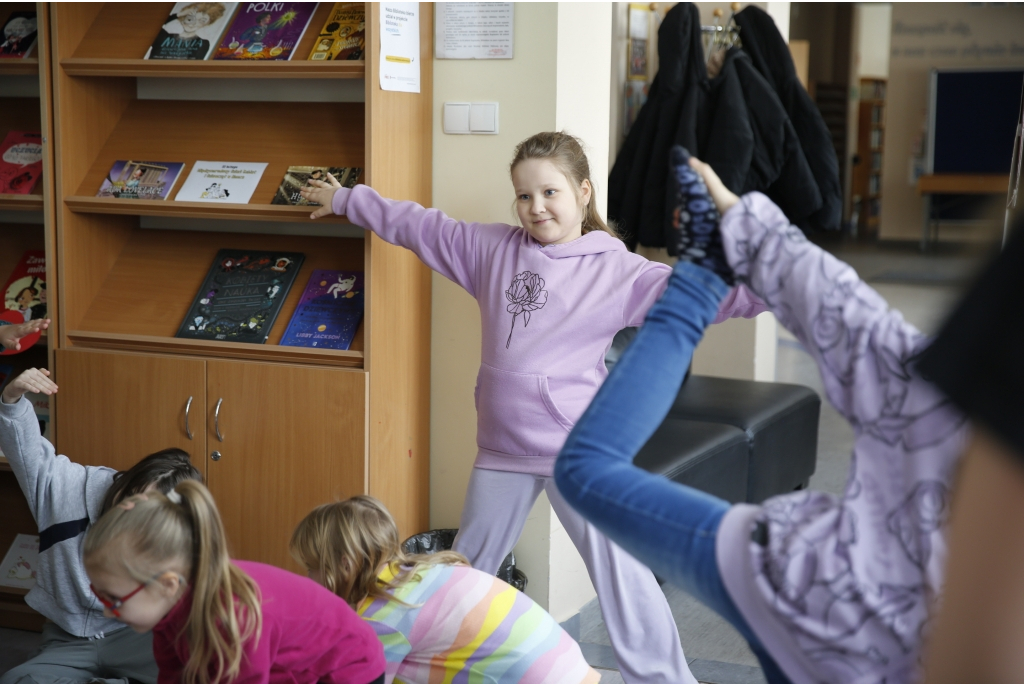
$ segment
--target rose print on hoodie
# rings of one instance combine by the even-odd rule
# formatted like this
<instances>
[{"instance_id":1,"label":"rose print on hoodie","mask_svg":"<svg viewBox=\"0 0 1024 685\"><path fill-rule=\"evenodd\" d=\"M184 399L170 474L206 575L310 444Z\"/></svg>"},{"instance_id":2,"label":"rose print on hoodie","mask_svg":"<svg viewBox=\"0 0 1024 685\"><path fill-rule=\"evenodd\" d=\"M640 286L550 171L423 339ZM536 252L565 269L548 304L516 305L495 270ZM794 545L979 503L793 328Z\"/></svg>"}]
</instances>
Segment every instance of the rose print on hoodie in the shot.
<instances>
[{"instance_id":1,"label":"rose print on hoodie","mask_svg":"<svg viewBox=\"0 0 1024 685\"><path fill-rule=\"evenodd\" d=\"M508 350L517 317L521 314L523 315L524 327L528 325L532 312L542 308L546 304L548 293L544 290L545 280L538 275L528 270L514 276L512 284L505 292L506 299L510 302L505 309L513 315L512 326L506 346Z\"/></svg>"}]
</instances>

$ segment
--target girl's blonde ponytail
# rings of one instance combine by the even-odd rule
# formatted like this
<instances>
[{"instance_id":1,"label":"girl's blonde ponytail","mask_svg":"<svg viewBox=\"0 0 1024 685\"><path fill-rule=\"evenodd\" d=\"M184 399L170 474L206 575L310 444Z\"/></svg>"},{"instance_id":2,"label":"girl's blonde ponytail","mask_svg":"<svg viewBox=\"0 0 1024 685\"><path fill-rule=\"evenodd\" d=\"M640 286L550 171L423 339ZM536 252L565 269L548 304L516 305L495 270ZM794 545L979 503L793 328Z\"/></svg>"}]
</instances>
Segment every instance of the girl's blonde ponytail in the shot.
<instances>
[{"instance_id":1,"label":"girl's blonde ponytail","mask_svg":"<svg viewBox=\"0 0 1024 685\"><path fill-rule=\"evenodd\" d=\"M257 585L248 575L230 562L223 525L211 494L200 482L189 480L180 483L165 496L156 491L126 498L131 506L115 505L87 533L83 547L83 559L88 569L119 567L141 583L148 583L172 567L180 568L187 577L192 594L192 605L183 633L188 642L189 658L183 669L183 681L190 683L223 682L234 680L239 673L246 643L259 641L262 623L261 604Z\"/></svg>"},{"instance_id":2,"label":"girl's blonde ponytail","mask_svg":"<svg viewBox=\"0 0 1024 685\"><path fill-rule=\"evenodd\" d=\"M230 562L223 525L215 504L208 490L198 482L188 481L178 485L174 490L181 498L181 506L187 511L192 530L191 577L193 600L186 628L190 657L182 673L186 682L222 682L235 680L239 672L245 644L251 640L258 643L262 621L261 605L258 588L252 578Z\"/></svg>"}]
</instances>

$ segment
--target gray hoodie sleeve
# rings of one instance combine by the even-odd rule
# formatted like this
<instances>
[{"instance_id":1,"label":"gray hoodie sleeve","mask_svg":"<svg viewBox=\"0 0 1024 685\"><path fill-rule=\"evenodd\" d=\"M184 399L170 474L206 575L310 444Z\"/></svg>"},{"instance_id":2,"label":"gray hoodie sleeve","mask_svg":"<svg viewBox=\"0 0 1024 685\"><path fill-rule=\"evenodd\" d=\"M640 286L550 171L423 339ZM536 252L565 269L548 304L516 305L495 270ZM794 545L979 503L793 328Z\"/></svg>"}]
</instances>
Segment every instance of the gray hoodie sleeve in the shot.
<instances>
[{"instance_id":1,"label":"gray hoodie sleeve","mask_svg":"<svg viewBox=\"0 0 1024 685\"><path fill-rule=\"evenodd\" d=\"M16 404L10 404L0 401L0 447L6 457L27 500L40 532L57 523L84 518L95 520L106 492L112 482L114 471L110 468L85 466L73 462L65 456L56 454L53 445L40 435L39 424L31 403L23 396Z\"/></svg>"}]
</instances>

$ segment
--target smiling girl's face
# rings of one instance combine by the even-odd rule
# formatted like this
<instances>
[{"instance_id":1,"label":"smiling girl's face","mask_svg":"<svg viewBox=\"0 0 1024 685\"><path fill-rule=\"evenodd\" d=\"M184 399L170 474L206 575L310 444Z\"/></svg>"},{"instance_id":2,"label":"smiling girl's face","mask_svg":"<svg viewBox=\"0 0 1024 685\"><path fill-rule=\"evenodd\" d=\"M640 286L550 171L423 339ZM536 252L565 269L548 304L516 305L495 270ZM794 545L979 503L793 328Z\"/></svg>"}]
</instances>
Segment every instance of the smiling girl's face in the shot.
<instances>
[{"instance_id":1,"label":"smiling girl's face","mask_svg":"<svg viewBox=\"0 0 1024 685\"><path fill-rule=\"evenodd\" d=\"M582 236L583 209L591 198L591 185L587 179L582 182L578 198L568 178L551 161L544 159L527 159L516 165L511 174L516 196L516 211L522 225L543 246L566 243Z\"/></svg>"}]
</instances>

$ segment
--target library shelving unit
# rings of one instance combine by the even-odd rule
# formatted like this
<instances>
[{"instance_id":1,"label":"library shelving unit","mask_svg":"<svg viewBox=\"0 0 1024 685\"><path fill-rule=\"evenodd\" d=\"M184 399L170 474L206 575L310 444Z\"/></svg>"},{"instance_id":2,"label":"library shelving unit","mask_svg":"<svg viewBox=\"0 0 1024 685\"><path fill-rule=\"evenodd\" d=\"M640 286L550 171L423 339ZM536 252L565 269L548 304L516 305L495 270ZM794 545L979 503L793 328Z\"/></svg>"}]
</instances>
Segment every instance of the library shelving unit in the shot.
<instances>
[{"instance_id":1,"label":"library shelving unit","mask_svg":"<svg viewBox=\"0 0 1024 685\"><path fill-rule=\"evenodd\" d=\"M859 216L858 221L859 234L869 238L877 236L879 226L882 195L881 177L885 140L885 110L886 80L877 78L862 78L860 82L860 93L857 152L859 163L854 167L852 181L852 195L860 198Z\"/></svg>"},{"instance_id":2,"label":"library shelving unit","mask_svg":"<svg viewBox=\"0 0 1024 685\"><path fill-rule=\"evenodd\" d=\"M309 208L269 204L288 166L304 164L363 167L363 181L388 197L431 202L432 9L421 3L421 94L384 91L379 85L380 6L366 3L366 60L340 63L304 61L332 3L321 3L291 62L149 61L141 59L171 9L172 3L63 3L54 5L52 21L56 152L57 229L61 325L55 360L60 385L57 442L61 452L83 463L126 468L148 453L172 446L186 450L204 474L222 512L234 555L296 569L287 551L291 530L314 505L365 492L380 498L393 512L403 535L425 530L428 522L430 274L415 256L338 217L309 221ZM174 338L218 249L302 251L306 258L265 345ZM366 284L364 319L349 352L278 345L313 269L363 270ZM213 205L172 200L197 160L268 163L249 204ZM185 168L167 201L135 201L95 197L113 162L129 159L185 162Z\"/></svg>"},{"instance_id":3,"label":"library shelving unit","mask_svg":"<svg viewBox=\"0 0 1024 685\"><path fill-rule=\"evenodd\" d=\"M0 59L0 141L11 131L40 131L44 136L43 176L31 194L0 194L0 279L6 280L27 250L46 250L48 263L47 275L49 316L54 316L56 311L54 280L55 230L53 216L52 108L49 54L49 11L46 3L5 3L0 8L0 27L14 11L37 11L38 42L27 59ZM0 457L0 557L5 554L18 534L37 535L38 531L27 502L6 459ZM0 586L0 626L36 630L41 630L44 619L25 604L24 596L28 591ZM37 345L19 354L0 357L0 364L13 367L12 375L28 367L50 367L57 328L53 326Z\"/></svg>"}]
</instances>

